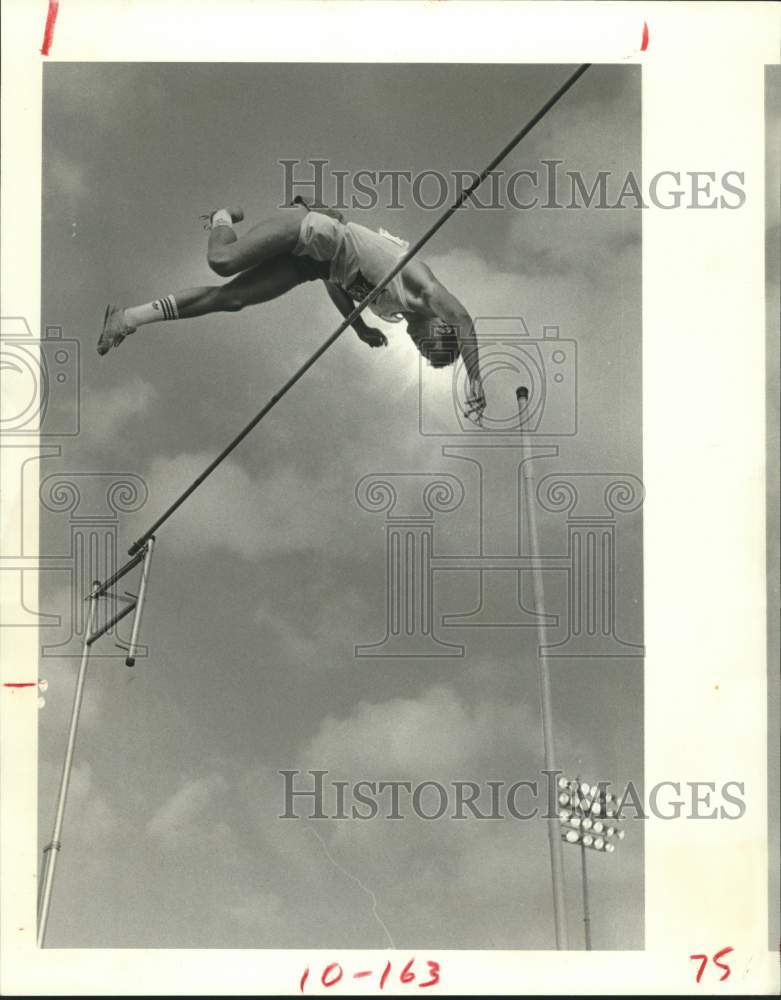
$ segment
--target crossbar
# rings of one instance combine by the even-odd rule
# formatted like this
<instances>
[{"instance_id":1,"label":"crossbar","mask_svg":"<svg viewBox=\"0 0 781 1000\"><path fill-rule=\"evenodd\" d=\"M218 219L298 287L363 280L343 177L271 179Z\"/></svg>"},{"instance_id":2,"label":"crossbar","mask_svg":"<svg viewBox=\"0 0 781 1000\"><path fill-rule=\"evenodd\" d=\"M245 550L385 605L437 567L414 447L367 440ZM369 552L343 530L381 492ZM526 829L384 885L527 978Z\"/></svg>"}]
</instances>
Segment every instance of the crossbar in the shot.
<instances>
[{"instance_id":1,"label":"crossbar","mask_svg":"<svg viewBox=\"0 0 781 1000\"><path fill-rule=\"evenodd\" d=\"M457 210L462 206L491 172L539 122L547 113L587 70L591 64L586 63L581 65L559 88L554 94L509 142L501 150L455 201L399 259L396 264L371 292L364 297L315 352L308 358L252 419L227 445L201 473L158 518L150 527L129 549L129 555L134 556L156 532L188 498L235 449L266 415L332 345L341 335L382 292L393 279Z\"/></svg>"}]
</instances>

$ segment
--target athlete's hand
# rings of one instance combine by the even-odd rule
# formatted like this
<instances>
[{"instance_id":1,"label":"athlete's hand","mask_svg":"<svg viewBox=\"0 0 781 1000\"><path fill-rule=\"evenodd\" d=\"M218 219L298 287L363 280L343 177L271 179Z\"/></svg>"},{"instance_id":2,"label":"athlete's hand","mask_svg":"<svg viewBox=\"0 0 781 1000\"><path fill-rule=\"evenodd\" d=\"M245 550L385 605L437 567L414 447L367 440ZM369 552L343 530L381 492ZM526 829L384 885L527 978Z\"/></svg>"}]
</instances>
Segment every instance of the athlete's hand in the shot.
<instances>
[{"instance_id":1,"label":"athlete's hand","mask_svg":"<svg viewBox=\"0 0 781 1000\"><path fill-rule=\"evenodd\" d=\"M464 403L464 416L478 427L482 427L482 422L483 414L487 404L482 387L482 383L478 380L472 380Z\"/></svg>"},{"instance_id":2,"label":"athlete's hand","mask_svg":"<svg viewBox=\"0 0 781 1000\"><path fill-rule=\"evenodd\" d=\"M372 348L387 346L388 342L387 337L379 329L365 326L361 329L356 331L358 338Z\"/></svg>"}]
</instances>

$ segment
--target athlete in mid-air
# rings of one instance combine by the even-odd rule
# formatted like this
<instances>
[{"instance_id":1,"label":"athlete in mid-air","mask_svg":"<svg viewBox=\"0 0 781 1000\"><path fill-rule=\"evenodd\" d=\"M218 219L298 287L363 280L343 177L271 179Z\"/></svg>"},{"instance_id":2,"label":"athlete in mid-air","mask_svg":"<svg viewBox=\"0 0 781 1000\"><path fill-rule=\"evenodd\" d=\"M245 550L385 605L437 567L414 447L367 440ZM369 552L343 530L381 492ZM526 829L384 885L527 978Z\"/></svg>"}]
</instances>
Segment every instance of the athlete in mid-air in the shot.
<instances>
[{"instance_id":1,"label":"athlete in mid-air","mask_svg":"<svg viewBox=\"0 0 781 1000\"><path fill-rule=\"evenodd\" d=\"M279 297L304 282L322 279L330 297L344 317L384 278L408 247L404 240L345 221L340 212L323 207L311 208L299 198L291 205L280 209L239 238L233 226L245 218L241 208L219 209L206 218L209 231L207 258L210 267L218 276L232 279L221 285L197 287L169 294L148 303L128 308L108 305L97 347L102 356L143 325L161 321L191 318L218 312L232 312ZM391 322L405 321L409 335L432 366L440 369L462 358L468 375L468 390L464 404L465 416L479 424L486 405L481 380L477 342L472 319L463 305L434 275L426 264L413 257L368 308L381 319ZM373 349L387 345L386 336L359 317L352 325L359 338Z\"/></svg>"}]
</instances>

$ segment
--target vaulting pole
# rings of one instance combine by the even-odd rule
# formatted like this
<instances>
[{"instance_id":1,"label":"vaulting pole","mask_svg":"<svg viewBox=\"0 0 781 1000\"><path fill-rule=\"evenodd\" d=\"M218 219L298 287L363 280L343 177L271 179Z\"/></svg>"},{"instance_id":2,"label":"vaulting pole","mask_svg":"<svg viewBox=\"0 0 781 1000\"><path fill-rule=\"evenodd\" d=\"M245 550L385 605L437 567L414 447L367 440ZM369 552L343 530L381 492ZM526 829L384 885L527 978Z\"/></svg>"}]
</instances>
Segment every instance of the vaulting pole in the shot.
<instances>
[{"instance_id":1,"label":"vaulting pole","mask_svg":"<svg viewBox=\"0 0 781 1000\"><path fill-rule=\"evenodd\" d=\"M539 563L539 539L536 521L532 452L529 442L529 434L524 432L523 425L529 403L529 389L522 385L516 392L519 410L522 450L522 472L526 485L523 501L526 508L529 531L529 549L533 564L534 610L537 616L539 684L545 769L549 776L556 771L550 677L545 649L547 645L547 630L545 622L545 602L542 572ZM552 882L556 949L565 949L569 948L564 889L564 872L560 822L556 812L547 819Z\"/></svg>"},{"instance_id":2,"label":"vaulting pole","mask_svg":"<svg viewBox=\"0 0 781 1000\"><path fill-rule=\"evenodd\" d=\"M80 665L77 678L62 774L61 778L51 841L44 850L44 867L41 890L39 895L38 928L37 942L39 947L44 946L57 858L61 847L60 840L71 773L90 651L90 639L95 621L100 584L97 580L93 585L93 590L89 596L89 610Z\"/></svg>"},{"instance_id":3,"label":"vaulting pole","mask_svg":"<svg viewBox=\"0 0 781 1000\"><path fill-rule=\"evenodd\" d=\"M228 444L205 469L158 518L151 526L129 549L129 555L134 556L142 547L187 499L233 451L277 403L333 344L341 335L382 292L389 283L406 265L457 210L463 205L490 173L539 122L547 113L587 70L591 64L582 64L541 108L503 148L461 194L456 200L404 254L382 280L353 310L315 352L311 355L241 431Z\"/></svg>"}]
</instances>

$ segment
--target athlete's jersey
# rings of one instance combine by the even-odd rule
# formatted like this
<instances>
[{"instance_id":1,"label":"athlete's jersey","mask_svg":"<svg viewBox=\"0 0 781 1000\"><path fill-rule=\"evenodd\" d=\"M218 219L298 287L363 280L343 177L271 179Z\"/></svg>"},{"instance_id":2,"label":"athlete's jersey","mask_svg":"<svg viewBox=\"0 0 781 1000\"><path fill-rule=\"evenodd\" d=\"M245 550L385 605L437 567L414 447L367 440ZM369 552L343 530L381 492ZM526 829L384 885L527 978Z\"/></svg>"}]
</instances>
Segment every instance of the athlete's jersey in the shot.
<instances>
[{"instance_id":1,"label":"athlete's jersey","mask_svg":"<svg viewBox=\"0 0 781 1000\"><path fill-rule=\"evenodd\" d=\"M378 233L356 223L344 223L311 210L302 221L298 243L293 253L322 261L330 261L330 279L355 300L360 301L385 277L408 247L405 242L382 231ZM401 274L397 274L368 308L379 317L390 322L397 322L402 318L401 314L414 311L408 300Z\"/></svg>"}]
</instances>

